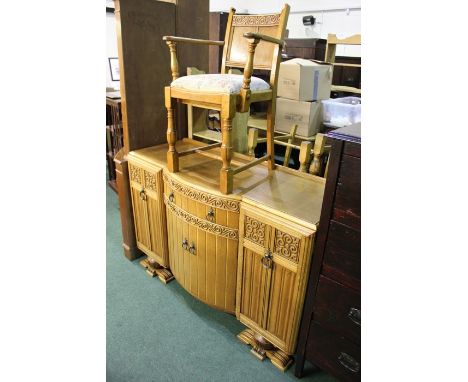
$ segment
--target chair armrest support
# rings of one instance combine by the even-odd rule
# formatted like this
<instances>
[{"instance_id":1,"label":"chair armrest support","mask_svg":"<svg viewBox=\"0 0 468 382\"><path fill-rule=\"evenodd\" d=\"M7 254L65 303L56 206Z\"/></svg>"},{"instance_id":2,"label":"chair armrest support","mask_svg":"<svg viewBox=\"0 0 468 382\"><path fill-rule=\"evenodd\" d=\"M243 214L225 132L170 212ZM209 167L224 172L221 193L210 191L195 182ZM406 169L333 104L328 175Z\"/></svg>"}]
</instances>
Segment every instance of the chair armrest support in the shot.
<instances>
[{"instance_id":1,"label":"chair armrest support","mask_svg":"<svg viewBox=\"0 0 468 382\"><path fill-rule=\"evenodd\" d=\"M188 43L197 44L213 45L222 46L224 45L224 41L207 40L201 39L197 39L181 37L173 36L163 36L163 40L167 42L171 41L172 42Z\"/></svg>"},{"instance_id":2,"label":"chair armrest support","mask_svg":"<svg viewBox=\"0 0 468 382\"><path fill-rule=\"evenodd\" d=\"M256 39L261 40L279 45L281 47L283 47L284 43L284 41L270 36L258 33L251 32L247 32L242 35L246 38L251 39Z\"/></svg>"}]
</instances>

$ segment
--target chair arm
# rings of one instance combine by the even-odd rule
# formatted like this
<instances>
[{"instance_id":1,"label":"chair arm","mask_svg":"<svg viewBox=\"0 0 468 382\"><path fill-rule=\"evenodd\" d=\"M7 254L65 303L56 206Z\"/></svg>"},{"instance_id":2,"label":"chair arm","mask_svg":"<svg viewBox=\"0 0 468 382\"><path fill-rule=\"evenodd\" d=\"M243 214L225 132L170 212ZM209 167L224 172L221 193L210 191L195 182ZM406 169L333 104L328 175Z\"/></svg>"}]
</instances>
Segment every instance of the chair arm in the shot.
<instances>
[{"instance_id":1,"label":"chair arm","mask_svg":"<svg viewBox=\"0 0 468 382\"><path fill-rule=\"evenodd\" d=\"M270 36L258 33L251 32L247 32L242 35L246 38L251 39L256 39L266 41L272 43L278 44L281 48L284 44L284 41Z\"/></svg>"},{"instance_id":2,"label":"chair arm","mask_svg":"<svg viewBox=\"0 0 468 382\"><path fill-rule=\"evenodd\" d=\"M167 42L169 41L176 42L187 43L200 44L213 45L222 46L224 45L224 41L207 40L201 39L197 39L181 37L171 36L163 36L163 40Z\"/></svg>"}]
</instances>

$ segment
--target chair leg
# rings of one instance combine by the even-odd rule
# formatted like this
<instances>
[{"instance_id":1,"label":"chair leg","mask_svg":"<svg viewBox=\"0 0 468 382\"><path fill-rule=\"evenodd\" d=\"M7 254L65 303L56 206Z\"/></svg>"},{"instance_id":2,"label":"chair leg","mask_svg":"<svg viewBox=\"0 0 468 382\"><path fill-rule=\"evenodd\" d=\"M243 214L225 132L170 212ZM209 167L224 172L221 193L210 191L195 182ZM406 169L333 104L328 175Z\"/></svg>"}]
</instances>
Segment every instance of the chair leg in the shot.
<instances>
[{"instance_id":1,"label":"chair leg","mask_svg":"<svg viewBox=\"0 0 468 382\"><path fill-rule=\"evenodd\" d=\"M221 154L221 158L223 163L222 168L220 171L220 191L225 194L229 194L232 193L233 185L233 175L231 166L232 152L232 118L222 118L221 123L222 137Z\"/></svg>"},{"instance_id":2,"label":"chair leg","mask_svg":"<svg viewBox=\"0 0 468 382\"><path fill-rule=\"evenodd\" d=\"M275 169L275 165L274 142L274 129L275 107L274 102L270 101L268 104L267 115L267 134L266 138L267 148L267 153L269 156L268 162L268 166L269 170Z\"/></svg>"},{"instance_id":3,"label":"chair leg","mask_svg":"<svg viewBox=\"0 0 468 382\"><path fill-rule=\"evenodd\" d=\"M167 154L167 164L169 172L179 172L179 165L178 154L175 147L176 139L175 129L174 122L174 115L175 103L172 99L170 95L170 88L166 88L165 101L166 106L167 110L167 118L168 122L167 131L167 141L169 146Z\"/></svg>"}]
</instances>

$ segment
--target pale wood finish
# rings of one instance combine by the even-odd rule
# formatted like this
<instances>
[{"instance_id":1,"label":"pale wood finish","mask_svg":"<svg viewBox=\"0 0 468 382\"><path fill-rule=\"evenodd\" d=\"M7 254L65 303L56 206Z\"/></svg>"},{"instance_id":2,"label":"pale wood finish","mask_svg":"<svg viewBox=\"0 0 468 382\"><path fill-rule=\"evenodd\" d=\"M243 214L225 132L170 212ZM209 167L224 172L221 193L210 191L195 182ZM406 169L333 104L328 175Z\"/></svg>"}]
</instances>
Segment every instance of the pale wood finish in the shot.
<instances>
[{"instance_id":1,"label":"pale wood finish","mask_svg":"<svg viewBox=\"0 0 468 382\"><path fill-rule=\"evenodd\" d=\"M276 101L276 92L278 67L281 58L280 49L282 45L290 7L286 4L280 14L258 15L235 15L235 9L231 8L228 20L224 46L221 73L226 73L233 68L244 68L243 84L239 94L216 94L199 91L190 91L168 87L165 90L166 106L168 114L167 140L170 148L167 155L169 171L174 172L179 172L178 153L174 145L176 137L173 114L174 110L172 99L177 99L181 103L203 108L219 110L221 115L221 159L223 164L219 174L221 192L225 194L233 193L233 175L241 170L234 171L231 166L231 161L233 149L233 120L237 112L248 113L251 102L268 101L267 126L267 158L269 170L275 169L273 138ZM179 77L176 46L177 42L220 45L219 42L196 40L170 36L163 37L169 48L171 60L171 72L173 80ZM251 77L254 69L265 69L270 71L270 90L264 91L252 92L250 88ZM247 131L241 133L246 143Z\"/></svg>"},{"instance_id":2,"label":"pale wood finish","mask_svg":"<svg viewBox=\"0 0 468 382\"><path fill-rule=\"evenodd\" d=\"M309 172L314 175L326 177L328 170L328 156L330 152L330 146L326 146L326 135L319 133L316 137L313 148L310 142L302 142L300 148L299 160L300 162L300 172ZM326 160L325 170L323 166Z\"/></svg>"},{"instance_id":3,"label":"pale wood finish","mask_svg":"<svg viewBox=\"0 0 468 382\"><path fill-rule=\"evenodd\" d=\"M243 323L287 354L293 354L296 346L296 340L311 256L311 250L315 231L273 214L264 210L260 205L254 206L242 203L240 218L240 241L238 261L238 274L236 316Z\"/></svg>"},{"instance_id":4,"label":"pale wood finish","mask_svg":"<svg viewBox=\"0 0 468 382\"><path fill-rule=\"evenodd\" d=\"M129 153L129 178L134 218L136 239L138 248L142 251L152 260L163 267L169 267L169 257L167 241L167 234L166 221L164 212L162 168L141 160L141 159Z\"/></svg>"},{"instance_id":5,"label":"pale wood finish","mask_svg":"<svg viewBox=\"0 0 468 382\"><path fill-rule=\"evenodd\" d=\"M325 56L325 61L335 66L361 67L361 64L335 63L336 47L338 45L361 45L361 35L357 34L344 39L340 39L334 34L328 34L327 41ZM361 94L361 89L349 86L331 85L331 91L335 91L346 92L350 93Z\"/></svg>"},{"instance_id":6,"label":"pale wood finish","mask_svg":"<svg viewBox=\"0 0 468 382\"><path fill-rule=\"evenodd\" d=\"M240 173L232 194L227 196L220 191L218 174L223 165L220 161L207 156L223 156L223 147L206 148L201 142L185 139L174 143L181 151L193 151L193 155L180 157L181 172L173 173L169 171L165 145L130 152L130 173L136 230L139 247L152 257L156 244L153 239L162 233L157 229L161 226L167 227L167 247L170 269L163 269L176 279L190 294L213 307L233 314L250 329L238 335L240 340L253 346L252 352L259 360L268 357L282 372L289 366L295 349L314 237L319 219L324 189L324 179L279 166L276 171L269 171L267 163L251 167L251 157L235 153L231 161L246 170ZM151 198L153 204L149 209L148 202ZM154 175L154 182L147 177Z\"/></svg>"}]
</instances>

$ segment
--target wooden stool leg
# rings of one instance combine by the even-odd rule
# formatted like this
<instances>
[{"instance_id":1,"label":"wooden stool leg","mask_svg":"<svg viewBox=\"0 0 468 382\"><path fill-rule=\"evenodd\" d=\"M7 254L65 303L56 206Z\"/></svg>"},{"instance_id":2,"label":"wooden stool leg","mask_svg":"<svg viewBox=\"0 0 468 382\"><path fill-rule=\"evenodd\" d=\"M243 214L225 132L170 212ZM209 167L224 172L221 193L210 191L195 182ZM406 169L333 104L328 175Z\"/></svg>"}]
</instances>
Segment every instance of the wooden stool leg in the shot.
<instances>
[{"instance_id":1,"label":"wooden stool leg","mask_svg":"<svg viewBox=\"0 0 468 382\"><path fill-rule=\"evenodd\" d=\"M233 175L231 166L232 152L232 118L222 118L221 122L222 138L221 152L221 156L223 163L222 168L220 171L220 191L225 194L229 194L232 193L233 183Z\"/></svg>"},{"instance_id":2,"label":"wooden stool leg","mask_svg":"<svg viewBox=\"0 0 468 382\"><path fill-rule=\"evenodd\" d=\"M179 172L179 167L178 154L175 147L176 139L175 129L174 122L174 113L175 103L172 99L170 93L170 87L165 87L165 105L167 109L167 118L168 122L167 131L167 141L169 146L167 154L167 164L169 172Z\"/></svg>"},{"instance_id":3,"label":"wooden stool leg","mask_svg":"<svg viewBox=\"0 0 468 382\"><path fill-rule=\"evenodd\" d=\"M267 154L269 155L268 164L268 168L271 170L275 169L275 165L274 142L274 129L275 107L274 102L270 101L268 105L267 114L267 134L266 138L267 148Z\"/></svg>"}]
</instances>

